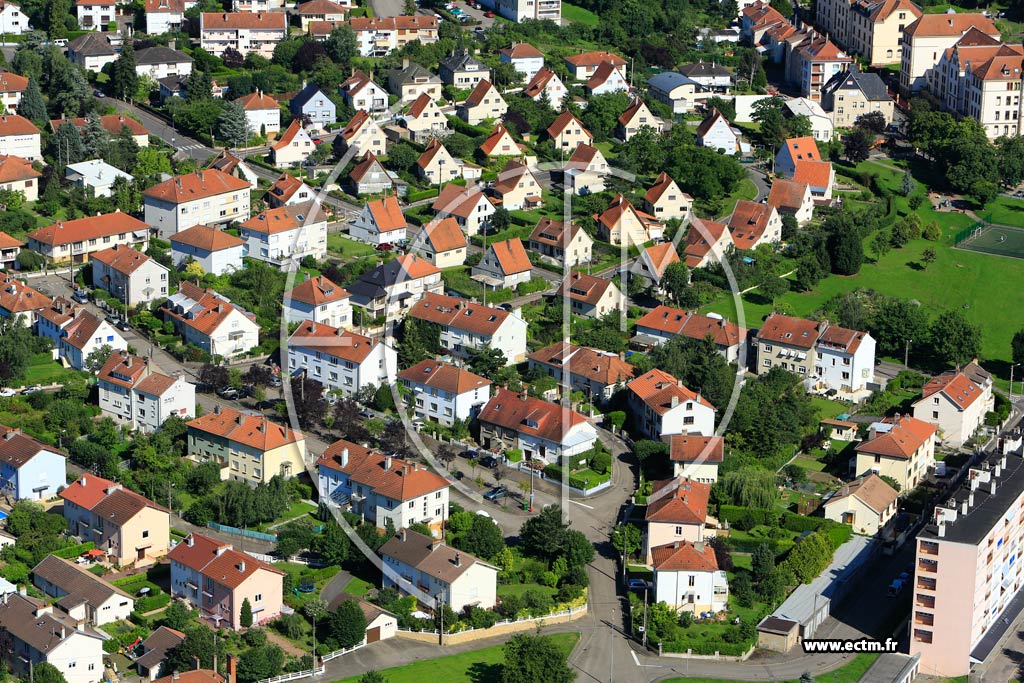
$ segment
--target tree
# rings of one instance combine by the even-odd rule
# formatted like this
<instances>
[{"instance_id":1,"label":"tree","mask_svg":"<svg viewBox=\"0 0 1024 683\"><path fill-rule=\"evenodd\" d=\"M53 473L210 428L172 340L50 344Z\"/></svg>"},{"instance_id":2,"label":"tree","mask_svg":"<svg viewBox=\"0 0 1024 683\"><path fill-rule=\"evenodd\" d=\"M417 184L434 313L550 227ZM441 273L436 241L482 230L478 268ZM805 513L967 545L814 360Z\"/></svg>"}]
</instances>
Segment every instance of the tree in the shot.
<instances>
[{"instance_id":1,"label":"tree","mask_svg":"<svg viewBox=\"0 0 1024 683\"><path fill-rule=\"evenodd\" d=\"M252 626L253 622L253 615L251 603L249 602L248 598L244 598L240 609L239 622L242 627L247 628Z\"/></svg>"},{"instance_id":2,"label":"tree","mask_svg":"<svg viewBox=\"0 0 1024 683\"><path fill-rule=\"evenodd\" d=\"M44 661L34 666L33 675L33 683L67 683L65 677L57 667L50 663Z\"/></svg>"},{"instance_id":3,"label":"tree","mask_svg":"<svg viewBox=\"0 0 1024 683\"><path fill-rule=\"evenodd\" d=\"M778 297L789 291L789 282L787 279L780 277L773 273L769 273L758 285L758 292L773 304Z\"/></svg>"},{"instance_id":4,"label":"tree","mask_svg":"<svg viewBox=\"0 0 1024 683\"><path fill-rule=\"evenodd\" d=\"M721 489L730 503L744 507L759 509L771 509L777 501L779 495L776 486L774 473L764 469L753 467L745 467L738 470L726 473L721 480Z\"/></svg>"},{"instance_id":5,"label":"tree","mask_svg":"<svg viewBox=\"0 0 1024 683\"><path fill-rule=\"evenodd\" d=\"M611 531L611 541L614 548L628 558L633 557L638 550L642 547L642 535L640 530L636 525L627 523L618 525Z\"/></svg>"},{"instance_id":6,"label":"tree","mask_svg":"<svg viewBox=\"0 0 1024 683\"><path fill-rule=\"evenodd\" d=\"M981 328L971 324L958 309L941 313L929 327L932 351L938 362L945 366L966 364L980 355L982 336Z\"/></svg>"},{"instance_id":7,"label":"tree","mask_svg":"<svg viewBox=\"0 0 1024 683\"><path fill-rule=\"evenodd\" d=\"M999 174L1002 182L1005 186L1014 187L1024 181L1024 137L1018 136L1000 138L996 142L998 149L998 160ZM24 106L24 98L19 108L19 114Z\"/></svg>"},{"instance_id":8,"label":"tree","mask_svg":"<svg viewBox=\"0 0 1024 683\"><path fill-rule=\"evenodd\" d=\"M501 530L493 520L479 515L472 515L470 526L460 538L457 547L471 554L487 559L495 556L505 548L505 541Z\"/></svg>"},{"instance_id":9,"label":"tree","mask_svg":"<svg viewBox=\"0 0 1024 683\"><path fill-rule=\"evenodd\" d=\"M218 137L233 143L236 148L246 143L252 135L252 128L243 107L240 103L232 101L226 103L218 119Z\"/></svg>"},{"instance_id":10,"label":"tree","mask_svg":"<svg viewBox=\"0 0 1024 683\"><path fill-rule=\"evenodd\" d=\"M357 683L388 683L388 679L381 673L374 670L370 670L362 675L359 679ZM412 4L415 8L415 3Z\"/></svg>"},{"instance_id":11,"label":"tree","mask_svg":"<svg viewBox=\"0 0 1024 683\"><path fill-rule=\"evenodd\" d=\"M198 378L201 384L216 392L229 387L229 374L227 369L223 366L206 363L199 370Z\"/></svg>"},{"instance_id":12,"label":"tree","mask_svg":"<svg viewBox=\"0 0 1024 683\"><path fill-rule=\"evenodd\" d=\"M303 427L309 428L322 422L326 414L328 405L323 396L323 386L317 381L309 378L305 374L301 376L292 378L290 384L292 400L296 416Z\"/></svg>"},{"instance_id":13,"label":"tree","mask_svg":"<svg viewBox=\"0 0 1024 683\"><path fill-rule=\"evenodd\" d=\"M348 649L361 642L364 638L367 624L365 616L355 600L345 600L328 619L328 631L330 638L336 641L339 649Z\"/></svg>"},{"instance_id":14,"label":"tree","mask_svg":"<svg viewBox=\"0 0 1024 683\"><path fill-rule=\"evenodd\" d=\"M94 373L100 370L109 358L113 352L112 346L108 344L104 344L89 353L84 362L84 367Z\"/></svg>"},{"instance_id":15,"label":"tree","mask_svg":"<svg viewBox=\"0 0 1024 683\"><path fill-rule=\"evenodd\" d=\"M12 380L21 380L24 376L32 355L37 345L36 339L24 322L24 317L0 317L0 384L9 385Z\"/></svg>"},{"instance_id":16,"label":"tree","mask_svg":"<svg viewBox=\"0 0 1024 683\"><path fill-rule=\"evenodd\" d=\"M690 271L684 262L678 261L668 265L665 269L661 282L661 286L671 300L676 303L682 302L686 296L686 291L689 287L690 281ZM690 229L697 229L695 226Z\"/></svg>"},{"instance_id":17,"label":"tree","mask_svg":"<svg viewBox=\"0 0 1024 683\"><path fill-rule=\"evenodd\" d=\"M857 164L869 159L870 149L874 141L873 136L863 129L856 129L846 136L843 141L844 156L852 163Z\"/></svg>"},{"instance_id":18,"label":"tree","mask_svg":"<svg viewBox=\"0 0 1024 683\"><path fill-rule=\"evenodd\" d=\"M359 54L358 42L354 31L348 26L341 26L334 29L325 41L324 46L327 55L332 61L340 66L345 66L355 57Z\"/></svg>"},{"instance_id":19,"label":"tree","mask_svg":"<svg viewBox=\"0 0 1024 683\"><path fill-rule=\"evenodd\" d=\"M132 100L138 88L139 77L136 68L136 60L132 40L127 40L124 44L120 54L113 64L111 72L111 81L112 92L115 97L125 100Z\"/></svg>"},{"instance_id":20,"label":"tree","mask_svg":"<svg viewBox=\"0 0 1024 683\"><path fill-rule=\"evenodd\" d=\"M884 256L891 250L892 244L892 235L887 231L879 231L874 236L871 241L870 245L872 252L875 256L876 262Z\"/></svg>"},{"instance_id":21,"label":"tree","mask_svg":"<svg viewBox=\"0 0 1024 683\"><path fill-rule=\"evenodd\" d=\"M885 130L886 124L886 120L884 114L878 110L859 115L855 121L855 127L859 128L874 134L880 134Z\"/></svg>"},{"instance_id":22,"label":"tree","mask_svg":"<svg viewBox=\"0 0 1024 683\"><path fill-rule=\"evenodd\" d=\"M183 631L192 620L193 612L184 602L175 600L170 603L162 616L162 621L163 625L175 630Z\"/></svg>"},{"instance_id":23,"label":"tree","mask_svg":"<svg viewBox=\"0 0 1024 683\"><path fill-rule=\"evenodd\" d=\"M504 663L501 669L501 683L570 683L575 680L576 674L566 663L566 655L548 638L520 633L514 636L503 646L504 654Z\"/></svg>"},{"instance_id":24,"label":"tree","mask_svg":"<svg viewBox=\"0 0 1024 683\"><path fill-rule=\"evenodd\" d=\"M901 490L901 485L896 479L891 476L887 475L881 475L880 477L882 481L883 481L891 487L898 492Z\"/></svg>"},{"instance_id":25,"label":"tree","mask_svg":"<svg viewBox=\"0 0 1024 683\"><path fill-rule=\"evenodd\" d=\"M95 112L91 112L87 115L85 124L81 133L83 146L85 153L88 158L105 158L110 144L110 136L107 130L103 127L101 117Z\"/></svg>"},{"instance_id":26,"label":"tree","mask_svg":"<svg viewBox=\"0 0 1024 683\"><path fill-rule=\"evenodd\" d=\"M775 570L775 555L768 544L761 544L756 547L751 555L751 569L754 582L759 584L769 576Z\"/></svg>"},{"instance_id":27,"label":"tree","mask_svg":"<svg viewBox=\"0 0 1024 683\"><path fill-rule=\"evenodd\" d=\"M827 240L827 246L831 258L832 272L841 275L854 275L858 273L864 261L863 247L859 232L856 228L851 229L836 229L831 231Z\"/></svg>"},{"instance_id":28,"label":"tree","mask_svg":"<svg viewBox=\"0 0 1024 683\"><path fill-rule=\"evenodd\" d=\"M44 121L47 117L46 105L38 83L34 77L30 77L26 89L18 106L18 114L32 121Z\"/></svg>"},{"instance_id":29,"label":"tree","mask_svg":"<svg viewBox=\"0 0 1024 683\"><path fill-rule=\"evenodd\" d=\"M800 676L799 683L816 683L814 678L809 672L805 672Z\"/></svg>"},{"instance_id":30,"label":"tree","mask_svg":"<svg viewBox=\"0 0 1024 683\"><path fill-rule=\"evenodd\" d=\"M332 520L326 526L325 530L320 534L315 535L311 544L311 550L319 554L330 565L341 565L348 560L351 550L351 541L340 526Z\"/></svg>"},{"instance_id":31,"label":"tree","mask_svg":"<svg viewBox=\"0 0 1024 683\"><path fill-rule=\"evenodd\" d=\"M1014 334L1011 341L1011 356L1014 364L1024 363L1024 329L1020 329Z\"/></svg>"},{"instance_id":32,"label":"tree","mask_svg":"<svg viewBox=\"0 0 1024 683\"><path fill-rule=\"evenodd\" d=\"M51 146L53 150L53 155L57 161L58 168L62 168L68 164L80 162L86 158L85 150L83 144L82 135L74 124L68 122L60 125L51 141Z\"/></svg>"},{"instance_id":33,"label":"tree","mask_svg":"<svg viewBox=\"0 0 1024 683\"><path fill-rule=\"evenodd\" d=\"M490 377L496 374L508 364L507 358L501 349L488 346L481 349L469 350L467 363L471 371L483 377Z\"/></svg>"},{"instance_id":34,"label":"tree","mask_svg":"<svg viewBox=\"0 0 1024 683\"><path fill-rule=\"evenodd\" d=\"M931 264L935 262L937 255L936 250L932 247L928 247L923 250L922 255L922 263L924 264L925 270Z\"/></svg>"},{"instance_id":35,"label":"tree","mask_svg":"<svg viewBox=\"0 0 1024 683\"><path fill-rule=\"evenodd\" d=\"M284 654L279 646L264 644L257 647L251 647L242 651L238 656L237 669L237 676L239 681L250 682L277 676L282 672L284 665Z\"/></svg>"},{"instance_id":36,"label":"tree","mask_svg":"<svg viewBox=\"0 0 1024 683\"><path fill-rule=\"evenodd\" d=\"M568 525L563 524L561 517L561 509L557 504L543 509L538 515L527 520L521 527L519 536L521 548L526 555L538 557L545 559L552 559L558 555L563 546Z\"/></svg>"},{"instance_id":37,"label":"tree","mask_svg":"<svg viewBox=\"0 0 1024 683\"><path fill-rule=\"evenodd\" d=\"M911 172L908 168L904 174L901 186L901 193L904 197L908 197L912 195L916 189L916 183Z\"/></svg>"}]
</instances>

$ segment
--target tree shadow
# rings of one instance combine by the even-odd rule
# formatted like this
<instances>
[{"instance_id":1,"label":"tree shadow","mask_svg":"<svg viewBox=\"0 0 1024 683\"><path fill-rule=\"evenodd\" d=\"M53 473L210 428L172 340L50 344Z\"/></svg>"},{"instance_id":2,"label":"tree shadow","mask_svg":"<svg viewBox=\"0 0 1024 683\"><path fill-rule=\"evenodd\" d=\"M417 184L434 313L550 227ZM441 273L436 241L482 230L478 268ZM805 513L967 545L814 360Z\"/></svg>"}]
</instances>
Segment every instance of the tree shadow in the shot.
<instances>
[{"instance_id":1,"label":"tree shadow","mask_svg":"<svg viewBox=\"0 0 1024 683\"><path fill-rule=\"evenodd\" d=\"M492 664L476 662L467 670L467 676L472 683L499 683L501 679L503 664Z\"/></svg>"},{"instance_id":2,"label":"tree shadow","mask_svg":"<svg viewBox=\"0 0 1024 683\"><path fill-rule=\"evenodd\" d=\"M914 261L908 261L905 265L913 270L921 272L925 271L925 266L918 262Z\"/></svg>"}]
</instances>

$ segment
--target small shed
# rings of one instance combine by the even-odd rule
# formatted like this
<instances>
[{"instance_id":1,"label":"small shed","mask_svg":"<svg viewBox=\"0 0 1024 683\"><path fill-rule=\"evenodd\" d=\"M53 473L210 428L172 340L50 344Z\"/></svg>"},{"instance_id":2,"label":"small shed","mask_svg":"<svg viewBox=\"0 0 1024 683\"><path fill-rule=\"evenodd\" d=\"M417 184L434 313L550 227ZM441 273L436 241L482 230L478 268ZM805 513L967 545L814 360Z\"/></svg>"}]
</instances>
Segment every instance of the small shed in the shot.
<instances>
[{"instance_id":1,"label":"small shed","mask_svg":"<svg viewBox=\"0 0 1024 683\"><path fill-rule=\"evenodd\" d=\"M788 652L799 642L799 622L770 615L762 619L757 628L758 632L758 648L784 653Z\"/></svg>"}]
</instances>

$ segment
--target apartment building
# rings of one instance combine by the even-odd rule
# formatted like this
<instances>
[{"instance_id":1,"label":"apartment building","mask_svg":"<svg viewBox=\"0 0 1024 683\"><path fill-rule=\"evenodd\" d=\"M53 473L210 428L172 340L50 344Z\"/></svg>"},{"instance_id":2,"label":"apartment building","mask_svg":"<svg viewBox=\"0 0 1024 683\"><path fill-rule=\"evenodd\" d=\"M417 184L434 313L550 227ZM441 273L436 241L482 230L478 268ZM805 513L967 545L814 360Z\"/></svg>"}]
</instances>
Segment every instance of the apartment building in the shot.
<instances>
[{"instance_id":1,"label":"apartment building","mask_svg":"<svg viewBox=\"0 0 1024 683\"><path fill-rule=\"evenodd\" d=\"M102 414L143 433L155 433L171 416L186 419L196 414L195 385L188 382L181 375L174 377L151 371L147 360L132 355L126 349L114 352L97 374L99 406Z\"/></svg>"},{"instance_id":2,"label":"apartment building","mask_svg":"<svg viewBox=\"0 0 1024 683\"><path fill-rule=\"evenodd\" d=\"M119 245L135 248L143 252L148 248L150 228L148 224L118 210L113 213L66 221L60 221L28 234L29 248L38 252L52 263L86 263L94 253Z\"/></svg>"},{"instance_id":3,"label":"apartment building","mask_svg":"<svg viewBox=\"0 0 1024 683\"><path fill-rule=\"evenodd\" d=\"M288 37L287 16L281 12L257 12L237 11L228 13L210 13L204 12L200 14L200 47L218 57L223 56L224 51L230 48L244 55L255 54L270 59L277 44Z\"/></svg>"},{"instance_id":4,"label":"apartment building","mask_svg":"<svg viewBox=\"0 0 1024 683\"><path fill-rule=\"evenodd\" d=\"M843 394L855 394L868 391L868 385L874 382L875 353L876 343L870 334L833 325L827 325L816 342L816 360L814 368L814 378L810 388L814 390L827 391L833 388Z\"/></svg>"},{"instance_id":5,"label":"apartment building","mask_svg":"<svg viewBox=\"0 0 1024 683\"><path fill-rule=\"evenodd\" d=\"M146 34L155 35L179 31L184 23L184 12L198 4L196 0L145 0Z\"/></svg>"},{"instance_id":6,"label":"apartment building","mask_svg":"<svg viewBox=\"0 0 1024 683\"><path fill-rule=\"evenodd\" d=\"M480 441L485 449L519 449L527 460L538 459L550 464L560 462L564 458L583 455L592 449L597 441L597 432L584 415L560 405L498 387L495 394L480 411L478 418L480 425Z\"/></svg>"},{"instance_id":7,"label":"apartment building","mask_svg":"<svg viewBox=\"0 0 1024 683\"><path fill-rule=\"evenodd\" d=\"M176 233L196 225L216 226L247 219L250 214L250 186L247 181L216 169L205 169L172 178L147 189L143 193L143 201L146 223L156 229L160 238L166 240Z\"/></svg>"},{"instance_id":8,"label":"apartment building","mask_svg":"<svg viewBox=\"0 0 1024 683\"><path fill-rule=\"evenodd\" d=\"M794 71L797 75L801 95L815 102L820 102L822 88L832 77L848 68L854 60L827 37L815 34L791 54L794 59Z\"/></svg>"},{"instance_id":9,"label":"apartment building","mask_svg":"<svg viewBox=\"0 0 1024 683\"><path fill-rule=\"evenodd\" d=\"M922 16L922 9L910 0L823 0L816 4L816 15L818 27L850 52L865 57L871 66L885 66L900 63L902 34L905 28Z\"/></svg>"},{"instance_id":10,"label":"apartment building","mask_svg":"<svg viewBox=\"0 0 1024 683\"><path fill-rule=\"evenodd\" d=\"M634 426L638 432L648 438L657 440L666 435L687 433L708 436L714 433L716 408L697 392L692 391L670 374L659 369L653 369L626 384Z\"/></svg>"},{"instance_id":11,"label":"apartment building","mask_svg":"<svg viewBox=\"0 0 1024 683\"><path fill-rule=\"evenodd\" d=\"M423 321L440 326L440 344L444 352L463 359L468 358L468 352L485 348L496 348L502 350L509 364L521 363L527 358L526 337L527 323L521 316L521 311L508 311L459 298L428 292L411 308L409 315Z\"/></svg>"},{"instance_id":12,"label":"apartment building","mask_svg":"<svg viewBox=\"0 0 1024 683\"><path fill-rule=\"evenodd\" d=\"M165 299L168 293L168 269L142 252L124 245L118 245L95 253L91 257L93 286L109 293L130 308L156 300Z\"/></svg>"},{"instance_id":13,"label":"apartment building","mask_svg":"<svg viewBox=\"0 0 1024 683\"><path fill-rule=\"evenodd\" d=\"M355 17L346 22L356 35L360 54L365 57L382 57L415 41L425 44L436 42L438 38L438 19L432 16L418 14L389 17Z\"/></svg>"},{"instance_id":14,"label":"apartment building","mask_svg":"<svg viewBox=\"0 0 1024 683\"><path fill-rule=\"evenodd\" d=\"M838 73L829 80L822 89L821 106L827 113L835 128L852 128L859 117L872 112L881 112L887 124L892 122L895 108L895 103L889 95L887 86L876 73L862 73L854 63L848 70Z\"/></svg>"},{"instance_id":15,"label":"apartment building","mask_svg":"<svg viewBox=\"0 0 1024 683\"><path fill-rule=\"evenodd\" d=\"M233 479L254 485L267 482L276 475L288 478L299 475L305 468L306 448L304 435L288 427L271 421L261 414L249 414L218 404L214 411L188 422L188 458L198 463L213 462L221 469L221 480Z\"/></svg>"},{"instance_id":16,"label":"apartment building","mask_svg":"<svg viewBox=\"0 0 1024 683\"><path fill-rule=\"evenodd\" d=\"M84 30L106 31L109 25L115 21L116 14L115 9L115 3L108 0L75 0L75 12L80 28Z\"/></svg>"},{"instance_id":17,"label":"apartment building","mask_svg":"<svg viewBox=\"0 0 1024 683\"><path fill-rule=\"evenodd\" d=\"M815 344L826 326L818 322L772 313L761 326L754 341L754 349L756 356L754 372L759 375L768 373L772 368L777 366L806 377L813 375L817 359Z\"/></svg>"},{"instance_id":18,"label":"apartment building","mask_svg":"<svg viewBox=\"0 0 1024 683\"><path fill-rule=\"evenodd\" d=\"M867 438L856 446L856 472L858 476L871 472L893 478L900 486L901 492L906 492L916 487L935 465L935 449L937 426L910 416L897 415L871 424Z\"/></svg>"},{"instance_id":19,"label":"apartment building","mask_svg":"<svg viewBox=\"0 0 1024 683\"><path fill-rule=\"evenodd\" d=\"M490 397L491 381L462 368L430 359L426 359L398 373L398 379L411 393L411 401L417 417L431 420L450 427L456 420L468 423L474 411L485 403Z\"/></svg>"},{"instance_id":20,"label":"apartment building","mask_svg":"<svg viewBox=\"0 0 1024 683\"><path fill-rule=\"evenodd\" d=\"M932 72L939 63L944 51L952 47L972 29L997 40L1001 34L991 19L981 14L967 14L946 13L942 14L924 14L904 29L903 36L900 75L900 92L905 97L916 94L928 86L933 77Z\"/></svg>"},{"instance_id":21,"label":"apartment building","mask_svg":"<svg viewBox=\"0 0 1024 683\"><path fill-rule=\"evenodd\" d=\"M288 354L288 370L293 373L304 373L307 378L317 381L327 390L339 392L349 398L364 390L392 384L397 370L397 356L394 348L378 340L328 325L305 321L295 331L289 339Z\"/></svg>"},{"instance_id":22,"label":"apartment building","mask_svg":"<svg viewBox=\"0 0 1024 683\"><path fill-rule=\"evenodd\" d=\"M171 295L161 308L165 320L171 320L177 333L181 335L186 344L193 344L212 355L228 358L247 353L259 344L259 328L254 315L235 305L211 289L204 290L190 282L182 282L177 293Z\"/></svg>"},{"instance_id":23,"label":"apartment building","mask_svg":"<svg viewBox=\"0 0 1024 683\"><path fill-rule=\"evenodd\" d=\"M321 261L327 254L327 216L317 201L302 204L290 205L266 210L241 223L239 227L240 238L246 241L245 255L278 266L299 262L308 256Z\"/></svg>"}]
</instances>

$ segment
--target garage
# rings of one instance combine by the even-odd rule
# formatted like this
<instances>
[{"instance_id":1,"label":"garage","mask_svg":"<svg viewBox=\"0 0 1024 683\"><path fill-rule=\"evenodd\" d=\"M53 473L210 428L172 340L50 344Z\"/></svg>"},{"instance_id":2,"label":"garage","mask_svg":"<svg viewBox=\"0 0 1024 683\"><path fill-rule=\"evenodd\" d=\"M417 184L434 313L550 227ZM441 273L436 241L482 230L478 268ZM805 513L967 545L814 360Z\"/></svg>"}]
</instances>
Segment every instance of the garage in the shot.
<instances>
[{"instance_id":1,"label":"garage","mask_svg":"<svg viewBox=\"0 0 1024 683\"><path fill-rule=\"evenodd\" d=\"M367 644L378 642L380 639L381 634L381 630L379 626L371 628L368 628L366 632L366 640Z\"/></svg>"}]
</instances>

